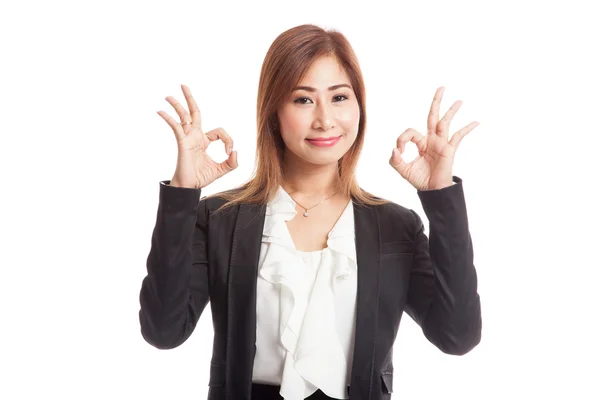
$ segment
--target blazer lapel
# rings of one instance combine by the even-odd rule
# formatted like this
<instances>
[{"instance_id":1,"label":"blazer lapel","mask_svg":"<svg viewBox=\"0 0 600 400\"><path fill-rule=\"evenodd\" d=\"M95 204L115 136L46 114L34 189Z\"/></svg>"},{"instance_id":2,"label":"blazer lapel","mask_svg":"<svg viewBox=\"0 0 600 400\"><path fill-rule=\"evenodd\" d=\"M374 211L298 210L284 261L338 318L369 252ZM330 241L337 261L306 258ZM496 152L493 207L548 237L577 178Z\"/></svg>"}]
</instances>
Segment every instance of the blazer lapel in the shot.
<instances>
[{"instance_id":1,"label":"blazer lapel","mask_svg":"<svg viewBox=\"0 0 600 400\"><path fill-rule=\"evenodd\" d=\"M239 208L234 230L229 271L227 313L228 317L227 338L227 355L225 384L226 400L239 400L250 399L256 335L256 290L257 270L266 210L266 206L260 205L242 204Z\"/></svg>"},{"instance_id":2,"label":"blazer lapel","mask_svg":"<svg viewBox=\"0 0 600 400\"><path fill-rule=\"evenodd\" d=\"M375 352L375 341L377 325L380 269L380 246L379 225L376 211L374 206L361 207L354 202L355 230L355 238L357 258L357 305L354 350L350 387L349 391L352 398L361 399L366 399L370 398L373 374L373 360Z\"/></svg>"}]
</instances>

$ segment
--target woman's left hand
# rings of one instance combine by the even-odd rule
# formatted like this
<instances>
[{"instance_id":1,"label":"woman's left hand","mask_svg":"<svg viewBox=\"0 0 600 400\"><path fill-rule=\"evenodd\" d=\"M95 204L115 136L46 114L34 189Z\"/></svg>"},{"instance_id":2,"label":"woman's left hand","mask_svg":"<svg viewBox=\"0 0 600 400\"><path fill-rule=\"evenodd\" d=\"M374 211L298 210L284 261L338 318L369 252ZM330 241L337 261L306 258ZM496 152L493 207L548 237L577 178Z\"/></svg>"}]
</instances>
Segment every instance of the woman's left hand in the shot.
<instances>
[{"instance_id":1,"label":"woman's left hand","mask_svg":"<svg viewBox=\"0 0 600 400\"><path fill-rule=\"evenodd\" d=\"M432 103L427 123L427 135L423 136L414 129L409 128L399 136L389 163L404 178L419 191L441 189L453 185L452 176L452 169L455 153L463 137L473 130L479 123L474 121L452 135L448 142L448 132L450 123L462 104L460 100L454 103L441 120L439 120L439 110L444 88L440 86L437 90ZM410 141L415 143L420 155L410 163L406 163L402 158L406 143Z\"/></svg>"}]
</instances>

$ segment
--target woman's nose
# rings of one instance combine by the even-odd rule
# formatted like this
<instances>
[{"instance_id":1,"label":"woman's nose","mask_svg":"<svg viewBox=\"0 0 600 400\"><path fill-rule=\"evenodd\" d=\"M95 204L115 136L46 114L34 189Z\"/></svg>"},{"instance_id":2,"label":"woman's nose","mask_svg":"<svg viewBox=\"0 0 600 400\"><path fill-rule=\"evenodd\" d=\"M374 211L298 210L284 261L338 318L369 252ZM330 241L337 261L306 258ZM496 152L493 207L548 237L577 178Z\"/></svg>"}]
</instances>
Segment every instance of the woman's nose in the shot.
<instances>
[{"instance_id":1,"label":"woman's nose","mask_svg":"<svg viewBox=\"0 0 600 400\"><path fill-rule=\"evenodd\" d=\"M334 120L332 111L330 110L328 106L321 106L323 105L317 107L317 114L314 123L314 129L321 129L326 131L334 127L333 119Z\"/></svg>"}]
</instances>

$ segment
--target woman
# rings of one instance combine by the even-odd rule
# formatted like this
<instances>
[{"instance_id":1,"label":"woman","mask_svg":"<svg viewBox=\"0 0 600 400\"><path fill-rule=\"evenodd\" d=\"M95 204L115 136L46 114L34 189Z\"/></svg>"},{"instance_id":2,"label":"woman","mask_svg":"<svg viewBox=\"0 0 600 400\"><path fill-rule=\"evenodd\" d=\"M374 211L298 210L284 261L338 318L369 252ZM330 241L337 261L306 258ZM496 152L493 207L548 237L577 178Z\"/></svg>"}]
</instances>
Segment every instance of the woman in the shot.
<instances>
[{"instance_id":1,"label":"woman","mask_svg":"<svg viewBox=\"0 0 600 400\"><path fill-rule=\"evenodd\" d=\"M410 128L399 136L389 164L416 189L430 222L431 242L425 234L422 219L413 211L362 190L355 179L355 169L365 136L365 89L356 56L343 34L304 24L284 32L274 41L264 60L259 83L257 111L257 159L254 177L238 188L199 199L203 188L238 166L232 138L221 128L203 134L199 110L189 88L182 86L188 110L171 97L166 97L181 119L179 123L164 112L159 112L175 133L178 145L177 165L172 180L161 182L157 219L140 296L140 321L143 338L155 347L165 349L177 347L189 337L209 299L215 332L209 384L209 399L389 399L392 391L392 347L404 310L422 327L425 336L446 354L465 354L480 342L481 316L476 274L461 179L451 174L454 155L462 138L476 126L474 122L448 138L448 126L461 104L457 101L440 121L439 110L443 88L436 91L428 120L426 137ZM215 163L204 151L216 139L224 142L228 159ZM409 164L400 157L408 140L418 145L420 157Z\"/></svg>"}]
</instances>

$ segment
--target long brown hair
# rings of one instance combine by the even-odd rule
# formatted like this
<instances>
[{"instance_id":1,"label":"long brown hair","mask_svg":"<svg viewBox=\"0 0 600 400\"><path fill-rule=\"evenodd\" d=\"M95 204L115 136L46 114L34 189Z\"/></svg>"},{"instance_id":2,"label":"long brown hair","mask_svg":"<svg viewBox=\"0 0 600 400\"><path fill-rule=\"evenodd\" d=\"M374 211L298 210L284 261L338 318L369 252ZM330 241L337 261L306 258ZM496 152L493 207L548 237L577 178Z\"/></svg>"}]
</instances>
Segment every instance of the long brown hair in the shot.
<instances>
[{"instance_id":1,"label":"long brown hair","mask_svg":"<svg viewBox=\"0 0 600 400\"><path fill-rule=\"evenodd\" d=\"M355 171L364 140L366 123L365 90L362 74L357 58L350 44L343 34L334 30L325 30L315 25L305 24L290 29L280 34L271 45L264 59L260 75L257 100L257 147L254 173L249 181L237 188L212 195L224 198L226 202L219 210L241 203L265 204L275 196L279 186L283 180L283 159L285 146L279 130L277 112L278 108L297 84L302 80L315 60L323 56L334 56L348 75L359 105L360 118L357 136L352 146L338 162L338 169L341 186L339 193L345 195L361 205L381 205L389 202L377 197L360 188L355 177Z\"/></svg>"}]
</instances>

